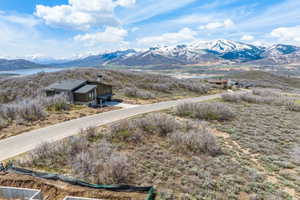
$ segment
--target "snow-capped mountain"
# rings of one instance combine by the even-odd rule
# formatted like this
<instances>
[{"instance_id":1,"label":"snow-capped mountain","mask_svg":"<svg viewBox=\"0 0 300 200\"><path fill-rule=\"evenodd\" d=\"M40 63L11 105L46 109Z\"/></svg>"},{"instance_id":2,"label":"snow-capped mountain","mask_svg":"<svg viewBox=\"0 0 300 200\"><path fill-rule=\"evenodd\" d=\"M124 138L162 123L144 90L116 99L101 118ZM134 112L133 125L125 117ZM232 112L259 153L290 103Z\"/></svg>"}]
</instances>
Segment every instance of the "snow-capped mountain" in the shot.
<instances>
[{"instance_id":1,"label":"snow-capped mountain","mask_svg":"<svg viewBox=\"0 0 300 200\"><path fill-rule=\"evenodd\" d=\"M262 59L257 60L253 61L254 63L265 64L280 64L299 63L300 61L300 48L292 45L278 44L277 44L270 46L271 47L265 49L265 50L262 54Z\"/></svg>"},{"instance_id":2,"label":"snow-capped mountain","mask_svg":"<svg viewBox=\"0 0 300 200\"><path fill-rule=\"evenodd\" d=\"M206 49L220 53L225 53L234 51L238 51L249 50L253 48L253 45L245 44L246 43L237 42L229 40L225 40L219 39L220 40L206 41L198 41L194 42L189 45L191 49L198 50L196 49L201 50Z\"/></svg>"},{"instance_id":3,"label":"snow-capped mountain","mask_svg":"<svg viewBox=\"0 0 300 200\"><path fill-rule=\"evenodd\" d=\"M48 65L63 67L93 67L101 65L105 65L105 64L117 62L118 60L122 60L132 56L136 54L137 52L136 50L132 49L127 49L129 50L118 51L107 53L102 54L98 55L92 55L84 58L78 59L73 60L68 62L62 63L58 63L50 64Z\"/></svg>"},{"instance_id":4,"label":"snow-capped mountain","mask_svg":"<svg viewBox=\"0 0 300 200\"><path fill-rule=\"evenodd\" d=\"M279 44L271 46L260 46L228 40L214 40L212 41L196 41L189 44L172 46L159 46L137 51L132 49L91 56L62 64L58 64L61 66L97 66L109 64L115 64L132 66L139 65L150 65L173 64L192 64L215 63L244 63L246 62L260 64L284 64L294 62L298 62L300 59L300 48L295 46Z\"/></svg>"},{"instance_id":5,"label":"snow-capped mountain","mask_svg":"<svg viewBox=\"0 0 300 200\"><path fill-rule=\"evenodd\" d=\"M260 59L263 51L264 53L264 48L239 42L232 41L228 40L216 40L212 41L198 41L187 45L167 46L158 47L150 48L146 51L133 55L133 56L118 62L126 65L137 65L162 64L166 63L171 64L186 64L209 63L215 63L232 61L239 62L244 62L253 60Z\"/></svg>"}]
</instances>

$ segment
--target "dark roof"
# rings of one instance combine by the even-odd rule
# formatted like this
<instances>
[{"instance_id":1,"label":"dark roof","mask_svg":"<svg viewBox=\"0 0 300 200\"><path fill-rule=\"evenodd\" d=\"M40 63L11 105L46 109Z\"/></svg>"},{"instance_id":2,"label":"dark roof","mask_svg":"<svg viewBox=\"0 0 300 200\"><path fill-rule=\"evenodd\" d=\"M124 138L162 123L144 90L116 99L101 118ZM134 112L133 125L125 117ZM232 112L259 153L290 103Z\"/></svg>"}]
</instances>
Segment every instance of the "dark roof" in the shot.
<instances>
[{"instance_id":1,"label":"dark roof","mask_svg":"<svg viewBox=\"0 0 300 200\"><path fill-rule=\"evenodd\" d=\"M99 81L92 81L88 80L87 83L90 84L102 85L105 86L112 87L112 85L109 85Z\"/></svg>"},{"instance_id":2,"label":"dark roof","mask_svg":"<svg viewBox=\"0 0 300 200\"><path fill-rule=\"evenodd\" d=\"M208 80L209 83L216 83L223 84L228 83L228 80Z\"/></svg>"},{"instance_id":3,"label":"dark roof","mask_svg":"<svg viewBox=\"0 0 300 200\"><path fill-rule=\"evenodd\" d=\"M86 85L82 87L75 91L75 93L84 94L88 92L89 92L97 87L97 85Z\"/></svg>"},{"instance_id":4,"label":"dark roof","mask_svg":"<svg viewBox=\"0 0 300 200\"><path fill-rule=\"evenodd\" d=\"M46 89L49 90L63 90L72 91L77 88L84 84L85 83L87 82L84 80L64 80L66 81L61 81L53 84L47 87Z\"/></svg>"}]
</instances>

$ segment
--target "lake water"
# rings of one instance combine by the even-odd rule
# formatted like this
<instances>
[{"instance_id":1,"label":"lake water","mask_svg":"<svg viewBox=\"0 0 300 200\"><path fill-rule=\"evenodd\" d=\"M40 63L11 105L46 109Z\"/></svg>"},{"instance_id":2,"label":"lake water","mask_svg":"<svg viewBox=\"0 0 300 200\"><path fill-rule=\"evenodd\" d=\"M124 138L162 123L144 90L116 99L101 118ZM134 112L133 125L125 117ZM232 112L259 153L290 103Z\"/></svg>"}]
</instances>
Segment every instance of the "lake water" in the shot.
<instances>
[{"instance_id":1,"label":"lake water","mask_svg":"<svg viewBox=\"0 0 300 200\"><path fill-rule=\"evenodd\" d=\"M0 75L2 74L4 77L4 74L9 74L9 75L11 74L19 76L23 76L30 75L42 72L54 72L68 69L70 68L36 68L34 69L28 69L14 70L4 71L0 71Z\"/></svg>"}]
</instances>

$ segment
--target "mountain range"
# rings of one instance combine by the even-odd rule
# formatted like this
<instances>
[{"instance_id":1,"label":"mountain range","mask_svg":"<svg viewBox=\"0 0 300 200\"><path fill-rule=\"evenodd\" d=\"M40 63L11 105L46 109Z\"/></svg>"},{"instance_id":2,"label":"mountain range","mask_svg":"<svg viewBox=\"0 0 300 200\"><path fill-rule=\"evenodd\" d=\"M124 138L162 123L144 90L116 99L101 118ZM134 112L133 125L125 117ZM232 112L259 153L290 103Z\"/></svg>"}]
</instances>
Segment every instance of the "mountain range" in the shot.
<instances>
[{"instance_id":1,"label":"mountain range","mask_svg":"<svg viewBox=\"0 0 300 200\"><path fill-rule=\"evenodd\" d=\"M292 45L278 44L267 46L259 46L228 40L216 40L212 41L197 41L186 45L166 46L154 47L144 50L137 50L131 49L123 51L119 51L97 55L87 57L83 59L74 60L70 62L62 63L55 66L96 66L109 64L128 65L126 66L149 65L176 64L196 64L217 63L229 64L238 63L257 64L270 65L296 63L300 61L300 48Z\"/></svg>"},{"instance_id":2,"label":"mountain range","mask_svg":"<svg viewBox=\"0 0 300 200\"><path fill-rule=\"evenodd\" d=\"M43 66L68 67L90 67L101 66L111 64L118 65L137 66L152 65L175 64L183 65L192 64L232 64L241 63L261 65L274 65L281 64L300 63L300 47L282 44L276 44L268 46L261 46L228 40L214 40L212 41L196 41L189 44L172 46L163 46L153 47L143 50L137 50L131 49L90 56L65 62L56 62L46 65L43 63L38 64L24 60L10 60L0 59L0 70L4 70L20 68L34 68Z\"/></svg>"}]
</instances>

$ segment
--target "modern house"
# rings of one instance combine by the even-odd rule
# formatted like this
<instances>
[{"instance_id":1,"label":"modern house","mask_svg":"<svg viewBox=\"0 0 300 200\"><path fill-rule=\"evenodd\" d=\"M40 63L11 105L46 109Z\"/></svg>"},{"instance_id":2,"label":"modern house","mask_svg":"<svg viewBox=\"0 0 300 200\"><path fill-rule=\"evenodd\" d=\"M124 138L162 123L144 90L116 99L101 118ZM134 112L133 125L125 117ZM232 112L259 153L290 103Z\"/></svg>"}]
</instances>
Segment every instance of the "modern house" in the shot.
<instances>
[{"instance_id":1,"label":"modern house","mask_svg":"<svg viewBox=\"0 0 300 200\"><path fill-rule=\"evenodd\" d=\"M102 104L106 101L111 101L111 99L113 95L112 90L112 86L103 83L99 80L95 81L83 80L65 80L53 84L48 86L45 90L47 96L53 96L57 94L63 94L67 95L71 103L77 104L81 104L97 106L102 106Z\"/></svg>"}]
</instances>

